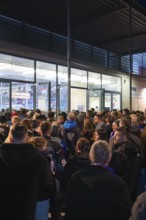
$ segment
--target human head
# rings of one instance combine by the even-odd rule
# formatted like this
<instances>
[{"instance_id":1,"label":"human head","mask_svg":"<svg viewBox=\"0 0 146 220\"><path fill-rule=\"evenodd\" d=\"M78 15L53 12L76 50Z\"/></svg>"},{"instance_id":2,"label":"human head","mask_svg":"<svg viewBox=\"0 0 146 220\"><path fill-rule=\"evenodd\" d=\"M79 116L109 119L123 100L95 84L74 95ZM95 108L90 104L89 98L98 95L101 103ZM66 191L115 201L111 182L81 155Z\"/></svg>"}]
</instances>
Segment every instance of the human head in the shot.
<instances>
[{"instance_id":1,"label":"human head","mask_svg":"<svg viewBox=\"0 0 146 220\"><path fill-rule=\"evenodd\" d=\"M47 140L43 137L32 137L30 141L35 147L36 148L40 151L43 151L47 150Z\"/></svg>"},{"instance_id":2,"label":"human head","mask_svg":"<svg viewBox=\"0 0 146 220\"><path fill-rule=\"evenodd\" d=\"M131 122L132 124L136 122L138 122L138 117L136 113L132 113L131 115L130 113Z\"/></svg>"},{"instance_id":3,"label":"human head","mask_svg":"<svg viewBox=\"0 0 146 220\"><path fill-rule=\"evenodd\" d=\"M21 108L20 110L20 114L24 116L26 116L27 112L28 111L24 108Z\"/></svg>"},{"instance_id":4,"label":"human head","mask_svg":"<svg viewBox=\"0 0 146 220\"><path fill-rule=\"evenodd\" d=\"M90 110L87 110L86 113L86 117L87 117L91 118L93 114L94 113Z\"/></svg>"},{"instance_id":5,"label":"human head","mask_svg":"<svg viewBox=\"0 0 146 220\"><path fill-rule=\"evenodd\" d=\"M40 135L43 136L50 136L52 131L52 129L51 122L47 121L43 121L45 122L41 122L40 127Z\"/></svg>"},{"instance_id":6,"label":"human head","mask_svg":"<svg viewBox=\"0 0 146 220\"><path fill-rule=\"evenodd\" d=\"M7 120L7 117L5 115L1 115L0 118L0 124L6 124Z\"/></svg>"},{"instance_id":7,"label":"human head","mask_svg":"<svg viewBox=\"0 0 146 220\"><path fill-rule=\"evenodd\" d=\"M52 123L54 120L55 112L49 111L48 114L48 120Z\"/></svg>"},{"instance_id":8,"label":"human head","mask_svg":"<svg viewBox=\"0 0 146 220\"><path fill-rule=\"evenodd\" d=\"M93 123L96 124L100 123L102 120L102 116L103 115L99 114L94 116Z\"/></svg>"},{"instance_id":9,"label":"human head","mask_svg":"<svg viewBox=\"0 0 146 220\"><path fill-rule=\"evenodd\" d=\"M77 116L76 115L74 112L69 112L67 116L67 119L71 121L76 121Z\"/></svg>"},{"instance_id":10,"label":"human head","mask_svg":"<svg viewBox=\"0 0 146 220\"><path fill-rule=\"evenodd\" d=\"M115 120L112 124L112 130L115 131L119 128L120 120Z\"/></svg>"},{"instance_id":11,"label":"human head","mask_svg":"<svg viewBox=\"0 0 146 220\"><path fill-rule=\"evenodd\" d=\"M26 142L28 138L28 131L26 126L22 125L13 125L10 131L11 132L10 137L11 142L14 143L20 143L18 144L22 143L26 143Z\"/></svg>"},{"instance_id":12,"label":"human head","mask_svg":"<svg viewBox=\"0 0 146 220\"><path fill-rule=\"evenodd\" d=\"M79 153L88 152L89 154L90 145L89 140L85 138L79 138L76 145L76 151Z\"/></svg>"},{"instance_id":13,"label":"human head","mask_svg":"<svg viewBox=\"0 0 146 220\"><path fill-rule=\"evenodd\" d=\"M19 116L16 115L12 117L11 122L12 120L12 125L16 125L20 123L20 119L21 120Z\"/></svg>"},{"instance_id":14,"label":"human head","mask_svg":"<svg viewBox=\"0 0 146 220\"><path fill-rule=\"evenodd\" d=\"M123 116L129 116L130 112L129 109L126 108L122 110L124 111L122 112L123 114Z\"/></svg>"},{"instance_id":15,"label":"human head","mask_svg":"<svg viewBox=\"0 0 146 220\"><path fill-rule=\"evenodd\" d=\"M61 126L59 122L57 121L53 121L51 125L52 127L51 136L54 137L60 137L61 135Z\"/></svg>"},{"instance_id":16,"label":"human head","mask_svg":"<svg viewBox=\"0 0 146 220\"><path fill-rule=\"evenodd\" d=\"M127 129L129 132L131 128L131 119L128 115L127 117L122 117L120 120L120 122L119 127L123 127Z\"/></svg>"},{"instance_id":17,"label":"human head","mask_svg":"<svg viewBox=\"0 0 146 220\"><path fill-rule=\"evenodd\" d=\"M64 114L60 113L57 115L57 122L61 123L59 124L64 124L65 120L65 118Z\"/></svg>"},{"instance_id":18,"label":"human head","mask_svg":"<svg viewBox=\"0 0 146 220\"><path fill-rule=\"evenodd\" d=\"M125 129L127 128L122 127L118 128L115 132L115 138L114 143L116 144L120 144L126 141L127 141L128 137L128 131Z\"/></svg>"},{"instance_id":19,"label":"human head","mask_svg":"<svg viewBox=\"0 0 146 220\"><path fill-rule=\"evenodd\" d=\"M107 131L106 129L102 128L98 129L96 129L94 133L94 135L96 136L95 139L96 137L95 141L100 140L108 140Z\"/></svg>"},{"instance_id":20,"label":"human head","mask_svg":"<svg viewBox=\"0 0 146 220\"><path fill-rule=\"evenodd\" d=\"M99 140L99 141L94 142L92 146L91 147L89 154L90 159L93 164L109 165L107 164L110 162L111 156L111 149L108 142L103 140Z\"/></svg>"},{"instance_id":21,"label":"human head","mask_svg":"<svg viewBox=\"0 0 146 220\"><path fill-rule=\"evenodd\" d=\"M32 123L31 119L27 118L23 119L20 121L21 126L22 125L24 125L28 128L27 129L31 130L32 128Z\"/></svg>"}]
</instances>

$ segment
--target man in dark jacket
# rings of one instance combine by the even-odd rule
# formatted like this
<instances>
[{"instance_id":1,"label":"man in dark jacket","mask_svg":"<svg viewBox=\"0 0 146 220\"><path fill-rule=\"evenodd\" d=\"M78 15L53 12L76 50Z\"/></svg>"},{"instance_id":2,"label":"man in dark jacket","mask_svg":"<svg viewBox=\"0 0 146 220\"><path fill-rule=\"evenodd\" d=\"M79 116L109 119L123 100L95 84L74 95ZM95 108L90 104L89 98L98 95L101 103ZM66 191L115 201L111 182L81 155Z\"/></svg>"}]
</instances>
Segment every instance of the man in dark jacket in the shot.
<instances>
[{"instance_id":1,"label":"man in dark jacket","mask_svg":"<svg viewBox=\"0 0 146 220\"><path fill-rule=\"evenodd\" d=\"M113 147L113 153L112 158L110 162L110 166L116 173L118 175L125 181L127 185L133 202L135 201L137 194L137 187L139 178L140 170L140 156L139 152L138 147L132 139L129 139L129 132L124 128L122 127L116 130L115 133L115 144Z\"/></svg>"},{"instance_id":2,"label":"man in dark jacket","mask_svg":"<svg viewBox=\"0 0 146 220\"><path fill-rule=\"evenodd\" d=\"M51 189L51 184L49 180L49 175L47 163L44 158L39 155L33 146L33 145L26 143L28 137L27 128L22 125L12 126L11 133L11 143L5 143L1 146L0 151L0 219L5 220L15 219L16 220L34 220L34 214L37 197L40 184L41 184L41 189L45 191L49 194L49 190Z\"/></svg>"},{"instance_id":3,"label":"man in dark jacket","mask_svg":"<svg viewBox=\"0 0 146 220\"><path fill-rule=\"evenodd\" d=\"M106 141L96 141L92 146L90 152L90 158L93 164L77 172L72 175L68 184L67 192L66 213L65 220L88 220L90 219L95 220L99 219L100 220L105 220L109 219L114 220L128 220L129 216L130 216L131 202L127 187L120 177L116 176L112 170L108 166L111 157L111 153L109 145Z\"/></svg>"}]
</instances>

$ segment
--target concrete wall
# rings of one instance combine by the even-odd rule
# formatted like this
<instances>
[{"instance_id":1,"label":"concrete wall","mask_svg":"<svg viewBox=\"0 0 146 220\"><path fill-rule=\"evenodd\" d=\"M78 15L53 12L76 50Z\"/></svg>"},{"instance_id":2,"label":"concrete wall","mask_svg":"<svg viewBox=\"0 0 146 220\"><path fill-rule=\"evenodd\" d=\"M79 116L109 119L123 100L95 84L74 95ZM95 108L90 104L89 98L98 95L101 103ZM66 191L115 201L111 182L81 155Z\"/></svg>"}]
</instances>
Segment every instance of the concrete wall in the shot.
<instances>
[{"instance_id":1,"label":"concrete wall","mask_svg":"<svg viewBox=\"0 0 146 220\"><path fill-rule=\"evenodd\" d=\"M129 82L130 84L129 78L130 77L125 75L123 76L122 77L122 107L123 109L126 108L130 109L130 88L129 90L130 87Z\"/></svg>"},{"instance_id":2,"label":"concrete wall","mask_svg":"<svg viewBox=\"0 0 146 220\"><path fill-rule=\"evenodd\" d=\"M132 96L132 108L133 110L137 110L144 111L146 108L146 79L142 78L138 79L139 78L136 78L132 79L132 89L133 87Z\"/></svg>"}]
</instances>

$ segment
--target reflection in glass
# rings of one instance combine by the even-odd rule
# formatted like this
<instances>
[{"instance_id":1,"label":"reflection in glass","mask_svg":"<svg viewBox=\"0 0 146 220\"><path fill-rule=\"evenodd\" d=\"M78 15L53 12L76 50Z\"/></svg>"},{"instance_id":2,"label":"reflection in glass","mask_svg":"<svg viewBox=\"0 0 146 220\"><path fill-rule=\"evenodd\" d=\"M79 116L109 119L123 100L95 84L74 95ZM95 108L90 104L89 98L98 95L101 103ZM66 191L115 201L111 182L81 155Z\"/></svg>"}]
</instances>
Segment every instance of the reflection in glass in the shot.
<instances>
[{"instance_id":1,"label":"reflection in glass","mask_svg":"<svg viewBox=\"0 0 146 220\"><path fill-rule=\"evenodd\" d=\"M71 88L71 110L75 110L84 111L85 113L86 109L86 90L84 89L79 89Z\"/></svg>"},{"instance_id":2,"label":"reflection in glass","mask_svg":"<svg viewBox=\"0 0 146 220\"><path fill-rule=\"evenodd\" d=\"M67 111L68 107L68 95L67 97L68 91L68 80L67 67L62 66L58 66L58 85L59 101L59 112L62 111Z\"/></svg>"},{"instance_id":3,"label":"reflection in glass","mask_svg":"<svg viewBox=\"0 0 146 220\"><path fill-rule=\"evenodd\" d=\"M0 78L7 79L17 80L26 81L34 82L34 61L32 60L21 58L13 56L6 55L0 54Z\"/></svg>"},{"instance_id":4,"label":"reflection in glass","mask_svg":"<svg viewBox=\"0 0 146 220\"><path fill-rule=\"evenodd\" d=\"M102 111L103 109L103 90L89 90L89 109L94 108L98 113L98 111Z\"/></svg>"},{"instance_id":5,"label":"reflection in glass","mask_svg":"<svg viewBox=\"0 0 146 220\"><path fill-rule=\"evenodd\" d=\"M111 110L111 93L105 93L105 109L110 110Z\"/></svg>"},{"instance_id":6,"label":"reflection in glass","mask_svg":"<svg viewBox=\"0 0 146 220\"><path fill-rule=\"evenodd\" d=\"M71 68L71 86L79 87L83 88L87 88L87 71L77 69Z\"/></svg>"},{"instance_id":7,"label":"reflection in glass","mask_svg":"<svg viewBox=\"0 0 146 220\"><path fill-rule=\"evenodd\" d=\"M101 74L90 72L88 72L88 88L91 89L100 89L101 87Z\"/></svg>"},{"instance_id":8,"label":"reflection in glass","mask_svg":"<svg viewBox=\"0 0 146 220\"><path fill-rule=\"evenodd\" d=\"M10 99L10 84L8 83L0 82L0 110L5 109L9 109L10 105L9 107Z\"/></svg>"},{"instance_id":9,"label":"reflection in glass","mask_svg":"<svg viewBox=\"0 0 146 220\"><path fill-rule=\"evenodd\" d=\"M120 77L116 77L108 75L106 75L102 74L102 88L109 91L116 91L121 92L121 79Z\"/></svg>"},{"instance_id":10,"label":"reflection in glass","mask_svg":"<svg viewBox=\"0 0 146 220\"><path fill-rule=\"evenodd\" d=\"M49 105L48 101L49 103L48 95L49 97L49 84L40 84L36 86L36 108L37 108L46 113L47 113L49 109L48 110Z\"/></svg>"},{"instance_id":11,"label":"reflection in glass","mask_svg":"<svg viewBox=\"0 0 146 220\"><path fill-rule=\"evenodd\" d=\"M120 99L120 94L113 94L113 101L112 106L113 104L113 109L121 110L119 109L121 109L120 106L121 106L120 102L121 104Z\"/></svg>"},{"instance_id":12,"label":"reflection in glass","mask_svg":"<svg viewBox=\"0 0 146 220\"><path fill-rule=\"evenodd\" d=\"M33 90L34 92L33 87L34 89L33 84L24 83L14 82L12 84L12 110L20 110L20 108L32 109L34 108L33 103Z\"/></svg>"},{"instance_id":13,"label":"reflection in glass","mask_svg":"<svg viewBox=\"0 0 146 220\"><path fill-rule=\"evenodd\" d=\"M54 111L56 111L56 65L48 63L37 61L36 64L36 79L37 83L49 83L50 81L51 85L51 100L50 105L51 103L51 109ZM47 97L48 99L50 98L48 97ZM46 111L48 111L47 109Z\"/></svg>"}]
</instances>

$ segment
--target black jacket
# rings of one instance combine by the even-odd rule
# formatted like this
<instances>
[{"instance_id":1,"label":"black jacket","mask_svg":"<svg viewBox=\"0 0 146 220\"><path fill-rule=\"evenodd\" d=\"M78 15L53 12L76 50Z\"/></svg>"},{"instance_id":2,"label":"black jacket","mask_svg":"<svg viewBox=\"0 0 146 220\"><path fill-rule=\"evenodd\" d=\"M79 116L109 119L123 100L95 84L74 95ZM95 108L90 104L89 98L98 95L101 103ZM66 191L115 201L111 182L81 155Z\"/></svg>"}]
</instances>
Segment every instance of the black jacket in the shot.
<instances>
[{"instance_id":1,"label":"black jacket","mask_svg":"<svg viewBox=\"0 0 146 220\"><path fill-rule=\"evenodd\" d=\"M39 155L31 144L3 144L0 149L0 219L5 220L15 219L16 220L34 220L34 212L38 194L40 186L41 184L41 189L49 195L50 186L47 163L43 157Z\"/></svg>"},{"instance_id":2,"label":"black jacket","mask_svg":"<svg viewBox=\"0 0 146 220\"><path fill-rule=\"evenodd\" d=\"M69 160L68 161L64 168L61 179L61 185L64 190L66 189L68 182L72 174L79 170L84 168L89 165L90 165L91 161L89 159L88 153L77 153Z\"/></svg>"},{"instance_id":3,"label":"black jacket","mask_svg":"<svg viewBox=\"0 0 146 220\"><path fill-rule=\"evenodd\" d=\"M67 193L66 213L65 220L83 220L81 219L87 220L91 219L92 220L128 220L129 216L130 216L131 202L130 198L126 184L122 180L122 179L115 175L105 168L100 166L95 166L91 165L86 168L77 172L71 176L68 186Z\"/></svg>"},{"instance_id":4,"label":"black jacket","mask_svg":"<svg viewBox=\"0 0 146 220\"><path fill-rule=\"evenodd\" d=\"M118 175L125 181L128 187L132 200L135 201L137 194L137 186L139 178L140 166L140 159L138 150L136 145L129 141L127 141L120 144L114 146L113 150L113 154L109 165L116 173Z\"/></svg>"}]
</instances>

